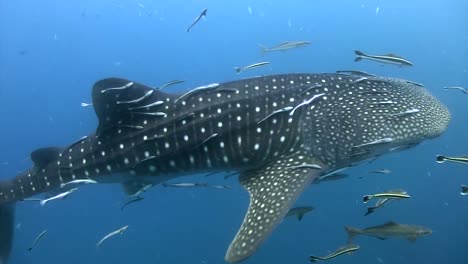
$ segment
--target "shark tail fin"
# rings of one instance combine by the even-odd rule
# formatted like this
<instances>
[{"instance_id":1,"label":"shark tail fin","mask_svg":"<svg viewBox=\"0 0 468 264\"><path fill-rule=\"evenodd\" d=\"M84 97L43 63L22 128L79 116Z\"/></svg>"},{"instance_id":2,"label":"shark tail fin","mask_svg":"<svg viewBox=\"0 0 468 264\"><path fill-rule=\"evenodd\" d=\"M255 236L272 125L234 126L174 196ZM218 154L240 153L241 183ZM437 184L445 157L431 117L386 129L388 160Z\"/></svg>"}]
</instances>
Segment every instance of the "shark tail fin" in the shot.
<instances>
[{"instance_id":1,"label":"shark tail fin","mask_svg":"<svg viewBox=\"0 0 468 264\"><path fill-rule=\"evenodd\" d=\"M0 205L0 264L6 264L9 258L10 252L12 247L14 228L14 224L15 206L13 202L8 204L4 204Z\"/></svg>"},{"instance_id":2,"label":"shark tail fin","mask_svg":"<svg viewBox=\"0 0 468 264\"><path fill-rule=\"evenodd\" d=\"M353 238L358 235L362 233L362 230L360 229L348 226L345 226L345 229L348 234L348 242L351 243Z\"/></svg>"}]
</instances>

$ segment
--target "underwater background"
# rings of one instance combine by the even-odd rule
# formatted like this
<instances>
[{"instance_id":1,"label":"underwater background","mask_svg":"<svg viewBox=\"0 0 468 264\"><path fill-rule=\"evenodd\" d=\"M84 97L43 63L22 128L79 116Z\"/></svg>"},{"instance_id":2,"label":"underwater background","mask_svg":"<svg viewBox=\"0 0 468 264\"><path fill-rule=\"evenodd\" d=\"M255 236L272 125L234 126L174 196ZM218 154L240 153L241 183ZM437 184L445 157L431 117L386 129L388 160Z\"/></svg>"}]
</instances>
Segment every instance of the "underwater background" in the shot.
<instances>
[{"instance_id":1,"label":"underwater background","mask_svg":"<svg viewBox=\"0 0 468 264\"><path fill-rule=\"evenodd\" d=\"M355 242L362 247L351 256L336 257L329 263L468 263L468 196L459 195L461 184L468 184L468 166L461 164L436 164L436 154L468 155L468 95L457 91L445 91L443 86L460 86L468 88L468 2L464 0L438 1L375 0L347 1L329 0L253 1L179 1L122 0L118 1L0 0L0 180L10 178L32 165L28 155L34 149L47 146L65 146L95 131L97 122L93 109L79 104L91 102L91 87L97 80L112 76L125 78L156 87L173 79L186 80L180 85L168 87L166 91L181 92L201 85L267 74L308 72L316 73L355 69L383 76L402 78L421 83L447 106L453 115L447 133L407 151L386 155L370 163L351 168L347 179L314 185L304 192L296 204L315 207L301 222L293 218L285 219L258 251L244 263L309 263L308 255L325 255L347 242L344 224L363 228L391 221L427 226L434 231L431 235L420 238L414 243L401 239L380 240L368 237L358 237ZM176 179L176 182L206 182L219 185L232 185L230 189L193 188L189 189L155 187L144 194L145 199L120 211L125 196L119 185L89 185L80 187L80 193L42 207L34 202L19 202L17 207L15 239L10 263L26 264L35 263L203 263L224 263L224 254L243 218L248 205L248 193L237 183L237 176L226 180L220 174L207 177L197 175ZM363 195L402 187L412 195L411 199L392 203L365 217L366 206L361 201ZM414 67L401 67L368 61L354 62L356 49L373 54L395 53L413 61ZM262 55L258 44L272 46L288 40L312 41L307 47ZM130 226L124 235L108 240L96 250L96 244L104 235L125 225ZM270 65L236 75L234 67L269 60ZM205 7L208 14L187 34L186 29ZM31 252L26 250L44 228L49 231ZM392 174L380 175L367 172L383 168L392 170Z\"/></svg>"}]
</instances>

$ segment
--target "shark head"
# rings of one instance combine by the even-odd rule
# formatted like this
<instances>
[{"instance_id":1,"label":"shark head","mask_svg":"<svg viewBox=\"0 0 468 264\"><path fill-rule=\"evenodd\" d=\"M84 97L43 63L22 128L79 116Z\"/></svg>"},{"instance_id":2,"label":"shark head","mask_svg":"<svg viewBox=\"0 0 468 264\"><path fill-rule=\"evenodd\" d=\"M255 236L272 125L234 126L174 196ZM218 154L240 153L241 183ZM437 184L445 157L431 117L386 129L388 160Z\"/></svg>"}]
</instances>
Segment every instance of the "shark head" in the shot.
<instances>
[{"instance_id":1,"label":"shark head","mask_svg":"<svg viewBox=\"0 0 468 264\"><path fill-rule=\"evenodd\" d=\"M321 158L332 170L353 165L370 158L374 158L385 153L406 149L416 145L425 140L439 136L446 130L450 120L450 114L447 108L436 99L423 86L408 81L391 78L369 77L352 78L340 76L332 76L320 81L325 81L322 85L328 90L328 94L317 99L322 102L317 102L304 113L302 125L305 148L313 155Z\"/></svg>"},{"instance_id":2,"label":"shark head","mask_svg":"<svg viewBox=\"0 0 468 264\"><path fill-rule=\"evenodd\" d=\"M250 204L243 222L228 249L224 260L230 262L240 262L255 253L262 243L282 220L301 193L315 180L326 174L393 151L412 147L424 140L438 136L447 128L450 118L448 110L422 87L409 81L371 76L336 74L282 74L204 85L182 94L167 93L130 80L111 78L100 80L93 87L93 103L99 123L96 132L64 148L45 148L34 151L31 155L34 167L14 178L0 183L0 231L10 235L2 238L0 245L0 259L6 259L11 246L13 212L11 204L26 197L59 189L63 184L82 179L91 179L101 182L122 183L127 194L139 194L147 187L178 176L203 172L236 171L240 173L239 182L250 194Z\"/></svg>"}]
</instances>

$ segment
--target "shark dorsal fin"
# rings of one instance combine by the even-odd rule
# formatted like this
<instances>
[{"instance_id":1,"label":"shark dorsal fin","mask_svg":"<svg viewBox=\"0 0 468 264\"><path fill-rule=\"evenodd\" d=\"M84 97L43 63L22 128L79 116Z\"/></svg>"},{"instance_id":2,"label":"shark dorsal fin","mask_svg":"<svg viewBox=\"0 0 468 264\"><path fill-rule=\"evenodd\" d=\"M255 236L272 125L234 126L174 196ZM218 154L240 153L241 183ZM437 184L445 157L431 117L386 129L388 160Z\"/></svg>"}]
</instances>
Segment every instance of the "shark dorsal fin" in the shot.
<instances>
[{"instance_id":1,"label":"shark dorsal fin","mask_svg":"<svg viewBox=\"0 0 468 264\"><path fill-rule=\"evenodd\" d=\"M34 151L30 154L31 159L34 163L34 167L41 169L45 167L50 163L58 159L60 154L63 150L61 148L53 147L47 147L45 148L41 148Z\"/></svg>"},{"instance_id":2,"label":"shark dorsal fin","mask_svg":"<svg viewBox=\"0 0 468 264\"><path fill-rule=\"evenodd\" d=\"M166 117L164 105L168 103L171 95L144 85L124 79L116 78L108 78L96 82L93 88L93 103L96 114L99 120L99 124L96 133L99 136L106 132L112 133L126 129L142 129L146 124L155 119L160 119Z\"/></svg>"}]
</instances>

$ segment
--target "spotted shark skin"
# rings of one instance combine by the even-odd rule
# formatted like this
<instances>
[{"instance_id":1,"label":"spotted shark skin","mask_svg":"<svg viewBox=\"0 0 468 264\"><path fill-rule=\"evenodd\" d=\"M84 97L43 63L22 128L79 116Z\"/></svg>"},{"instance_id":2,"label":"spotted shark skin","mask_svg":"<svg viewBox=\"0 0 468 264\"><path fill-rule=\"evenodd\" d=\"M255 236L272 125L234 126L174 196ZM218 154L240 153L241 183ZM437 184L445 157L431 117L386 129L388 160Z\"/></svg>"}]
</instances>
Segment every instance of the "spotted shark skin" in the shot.
<instances>
[{"instance_id":1,"label":"spotted shark skin","mask_svg":"<svg viewBox=\"0 0 468 264\"><path fill-rule=\"evenodd\" d=\"M43 148L30 154L35 166L12 179L0 182L0 214L0 224L13 217L9 210L16 201L56 189L62 184L73 180L90 178L99 182L122 183L129 194L135 193L143 186L159 183L174 177L203 172L236 171L240 173L239 181L250 194L250 205L244 220L225 256L227 262L239 262L251 256L280 222L302 191L318 177L398 149L404 149L415 145L426 139L437 137L445 131L450 120L450 112L423 88L403 80L370 76L362 81L362 76L342 74L281 74L254 78L198 87L185 94L169 94L126 79L111 78L98 81L93 87L93 103L99 122L96 132L64 148ZM7 241L0 248L0 260L6 261L11 241ZM0 232L9 230L10 225L0 226ZM400 115L411 109L420 111ZM382 102L394 101L391 105Z\"/></svg>"}]
</instances>

